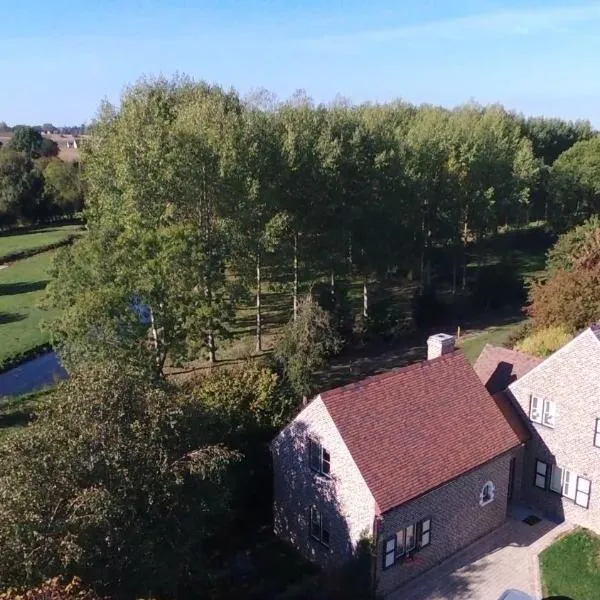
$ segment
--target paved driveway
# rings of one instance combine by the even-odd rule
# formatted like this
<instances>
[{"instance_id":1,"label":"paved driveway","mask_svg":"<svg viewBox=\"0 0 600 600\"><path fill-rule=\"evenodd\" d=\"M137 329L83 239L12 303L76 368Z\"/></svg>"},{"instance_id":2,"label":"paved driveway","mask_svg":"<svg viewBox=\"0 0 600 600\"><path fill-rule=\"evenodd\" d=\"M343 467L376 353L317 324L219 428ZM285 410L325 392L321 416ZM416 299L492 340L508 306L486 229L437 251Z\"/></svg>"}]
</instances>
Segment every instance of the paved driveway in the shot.
<instances>
[{"instance_id":1,"label":"paved driveway","mask_svg":"<svg viewBox=\"0 0 600 600\"><path fill-rule=\"evenodd\" d=\"M532 595L536 598L541 598L537 558L537 554L550 544L558 536L572 527L565 523L559 525L543 520L535 525L531 526L510 517L504 525L438 566L419 577L397 592L390 595L386 600L497 600L504 590L511 588L519 589Z\"/></svg>"}]
</instances>

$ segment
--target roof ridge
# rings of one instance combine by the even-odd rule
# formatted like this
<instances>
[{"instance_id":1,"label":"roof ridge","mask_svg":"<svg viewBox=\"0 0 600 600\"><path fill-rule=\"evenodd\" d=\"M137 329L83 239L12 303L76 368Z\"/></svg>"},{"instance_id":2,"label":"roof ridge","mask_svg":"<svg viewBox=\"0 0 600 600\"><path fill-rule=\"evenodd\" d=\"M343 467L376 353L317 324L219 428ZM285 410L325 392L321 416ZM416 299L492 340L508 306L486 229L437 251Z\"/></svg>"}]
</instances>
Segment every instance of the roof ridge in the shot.
<instances>
[{"instance_id":1,"label":"roof ridge","mask_svg":"<svg viewBox=\"0 0 600 600\"><path fill-rule=\"evenodd\" d=\"M360 386L367 385L375 382L379 382L395 376L416 370L432 366L464 354L461 349L456 349L433 359L425 359L406 365L393 368L383 372L367 376L357 381L329 389L319 394L322 399L333 394L346 390L354 389Z\"/></svg>"},{"instance_id":2,"label":"roof ridge","mask_svg":"<svg viewBox=\"0 0 600 600\"><path fill-rule=\"evenodd\" d=\"M508 348L504 346L498 346L488 343L487 343L482 351L488 348L493 349L498 349L516 354L528 358L541 361L543 360L542 358L519 350L516 350L512 348Z\"/></svg>"}]
</instances>

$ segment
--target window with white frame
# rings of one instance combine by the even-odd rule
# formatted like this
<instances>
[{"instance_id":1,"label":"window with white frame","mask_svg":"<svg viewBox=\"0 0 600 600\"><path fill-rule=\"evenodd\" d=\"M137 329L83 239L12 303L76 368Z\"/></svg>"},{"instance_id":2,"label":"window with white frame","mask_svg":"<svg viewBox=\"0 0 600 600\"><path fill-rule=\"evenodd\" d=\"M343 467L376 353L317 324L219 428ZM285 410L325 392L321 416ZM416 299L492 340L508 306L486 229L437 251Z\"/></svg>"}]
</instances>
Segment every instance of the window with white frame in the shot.
<instances>
[{"instance_id":1,"label":"window with white frame","mask_svg":"<svg viewBox=\"0 0 600 600\"><path fill-rule=\"evenodd\" d=\"M329 547L330 538L329 527L327 519L323 515L317 508L313 506L310 512L310 534L312 538Z\"/></svg>"},{"instance_id":2,"label":"window with white frame","mask_svg":"<svg viewBox=\"0 0 600 600\"><path fill-rule=\"evenodd\" d=\"M578 476L577 479L575 499L575 504L576 504L587 509L589 507L589 503L591 487L591 483L588 479Z\"/></svg>"},{"instance_id":3,"label":"window with white frame","mask_svg":"<svg viewBox=\"0 0 600 600\"><path fill-rule=\"evenodd\" d=\"M494 501L495 495L495 486L492 481L487 481L482 488L479 499L479 503L482 507Z\"/></svg>"},{"instance_id":4,"label":"window with white frame","mask_svg":"<svg viewBox=\"0 0 600 600\"><path fill-rule=\"evenodd\" d=\"M549 486L550 490L571 500L576 504L585 508L589 508L589 500L591 488L591 482L587 479L578 475L574 472L556 465L552 465ZM537 470L538 466L536 464L536 486L540 487L541 479L538 480L539 471ZM536 463L544 464L541 460Z\"/></svg>"},{"instance_id":5,"label":"window with white frame","mask_svg":"<svg viewBox=\"0 0 600 600\"><path fill-rule=\"evenodd\" d=\"M383 543L383 569L388 568L414 552L429 545L431 541L431 518L427 518L420 521L408 525L399 529L395 534L385 539Z\"/></svg>"},{"instance_id":6,"label":"window with white frame","mask_svg":"<svg viewBox=\"0 0 600 600\"><path fill-rule=\"evenodd\" d=\"M546 489L546 481L548 470L548 464L540 460L536 460L535 474L534 483L535 486L541 489Z\"/></svg>"},{"instance_id":7,"label":"window with white frame","mask_svg":"<svg viewBox=\"0 0 600 600\"><path fill-rule=\"evenodd\" d=\"M594 446L599 447L600 447L600 418L597 418L595 422L594 444Z\"/></svg>"},{"instance_id":8,"label":"window with white frame","mask_svg":"<svg viewBox=\"0 0 600 600\"><path fill-rule=\"evenodd\" d=\"M309 465L312 470L322 475L329 476L330 472L330 453L323 447L321 443L311 438L309 441Z\"/></svg>"},{"instance_id":9,"label":"window with white frame","mask_svg":"<svg viewBox=\"0 0 600 600\"><path fill-rule=\"evenodd\" d=\"M539 396L531 395L530 402L530 408L529 415L532 422L538 423L551 428L555 428L556 412L556 403L553 401L541 398Z\"/></svg>"}]
</instances>

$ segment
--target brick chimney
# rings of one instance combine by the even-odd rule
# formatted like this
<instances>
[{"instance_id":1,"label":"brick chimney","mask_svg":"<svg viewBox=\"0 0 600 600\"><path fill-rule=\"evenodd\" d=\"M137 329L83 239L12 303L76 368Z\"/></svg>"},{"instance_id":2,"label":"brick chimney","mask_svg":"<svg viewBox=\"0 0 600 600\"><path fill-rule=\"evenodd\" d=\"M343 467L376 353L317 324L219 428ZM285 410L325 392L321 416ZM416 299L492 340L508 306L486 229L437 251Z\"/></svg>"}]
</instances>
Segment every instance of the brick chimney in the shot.
<instances>
[{"instance_id":1,"label":"brick chimney","mask_svg":"<svg viewBox=\"0 0 600 600\"><path fill-rule=\"evenodd\" d=\"M438 333L430 336L427 341L427 361L449 353L453 351L455 347L455 337L452 335L442 333Z\"/></svg>"}]
</instances>

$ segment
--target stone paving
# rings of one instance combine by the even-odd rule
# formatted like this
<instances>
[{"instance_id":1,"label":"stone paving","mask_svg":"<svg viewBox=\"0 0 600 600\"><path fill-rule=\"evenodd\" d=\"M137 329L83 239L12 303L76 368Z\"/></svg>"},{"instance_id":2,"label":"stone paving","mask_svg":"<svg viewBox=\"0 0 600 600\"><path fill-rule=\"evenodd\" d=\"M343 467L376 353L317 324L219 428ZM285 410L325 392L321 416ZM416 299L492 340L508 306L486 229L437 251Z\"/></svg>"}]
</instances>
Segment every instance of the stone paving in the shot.
<instances>
[{"instance_id":1,"label":"stone paving","mask_svg":"<svg viewBox=\"0 0 600 600\"><path fill-rule=\"evenodd\" d=\"M563 533L571 529L572 525L565 522L558 525L544 519L531 527L520 520L509 518L500 528L474 543L397 591L388 596L386 600L497 600L506 589L514 588L528 593L537 599L542 599L540 585L537 555Z\"/></svg>"}]
</instances>

